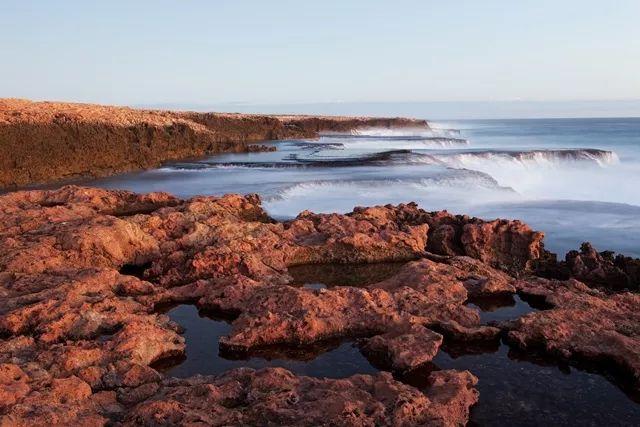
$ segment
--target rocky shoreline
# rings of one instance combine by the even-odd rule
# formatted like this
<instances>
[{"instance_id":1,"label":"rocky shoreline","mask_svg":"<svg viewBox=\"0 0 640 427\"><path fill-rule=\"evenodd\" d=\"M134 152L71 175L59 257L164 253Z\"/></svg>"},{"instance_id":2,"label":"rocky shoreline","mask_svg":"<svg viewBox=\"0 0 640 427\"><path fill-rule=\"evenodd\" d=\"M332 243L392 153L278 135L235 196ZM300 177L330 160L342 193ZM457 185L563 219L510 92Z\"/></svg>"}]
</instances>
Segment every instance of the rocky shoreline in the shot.
<instances>
[{"instance_id":1,"label":"rocky shoreline","mask_svg":"<svg viewBox=\"0 0 640 427\"><path fill-rule=\"evenodd\" d=\"M249 144L267 140L316 137L322 132L349 132L358 128L374 127L378 128L401 127L428 129L428 124L423 120L392 118L299 116L285 116L141 110L124 107L48 102L36 102L14 99L0 99L0 191L31 185L90 177L101 177L123 172L159 167L163 162L224 152L241 152L273 148Z\"/></svg>"},{"instance_id":2,"label":"rocky shoreline","mask_svg":"<svg viewBox=\"0 0 640 427\"><path fill-rule=\"evenodd\" d=\"M519 221L490 221L442 212L426 212L414 204L358 208L346 215L303 212L293 221L277 222L264 213L258 196L197 197L183 201L165 193L142 194L69 186L56 190L23 191L0 196L0 417L0 425L183 425L189 423L215 425L463 425L468 421L470 408L480 399L475 372L448 369L420 373L446 345L491 345L502 339L515 349L543 353L555 359L595 363L627 375L636 389L640 383L640 297L637 293L640 261L595 250L587 244L561 261L544 249L543 235ZM220 338L220 350L230 354L252 354L265 347L313 345L328 339L356 339L361 352L388 372L337 379L297 375L283 368L235 369L219 375L172 379L155 368L157 363L189 353L179 327L161 308L186 303L231 318L231 333ZM392 261L404 263L389 276L366 284L312 289L297 284L289 271L297 266L372 264ZM545 308L506 321L482 323L477 309L467 304L470 299L503 295L535 299ZM420 388L402 381L408 375L423 376Z\"/></svg>"}]
</instances>

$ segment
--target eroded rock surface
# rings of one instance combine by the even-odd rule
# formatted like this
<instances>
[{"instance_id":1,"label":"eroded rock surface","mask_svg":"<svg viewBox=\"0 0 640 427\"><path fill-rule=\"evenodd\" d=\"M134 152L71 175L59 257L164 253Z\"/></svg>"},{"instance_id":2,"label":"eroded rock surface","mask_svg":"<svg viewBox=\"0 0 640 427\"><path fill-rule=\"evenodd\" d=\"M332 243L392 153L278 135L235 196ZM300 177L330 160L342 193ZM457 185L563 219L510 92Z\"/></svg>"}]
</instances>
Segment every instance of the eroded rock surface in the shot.
<instances>
[{"instance_id":1,"label":"eroded rock surface","mask_svg":"<svg viewBox=\"0 0 640 427\"><path fill-rule=\"evenodd\" d=\"M477 392L473 387L478 379L467 372L443 371L431 374L428 388L423 392L392 379L391 374L383 373L376 376L358 375L342 380L320 379L296 376L285 370L272 368L259 371L248 369L238 369L218 377L196 377L192 379L165 381L160 391L154 397L135 407L127 416L124 425L150 425L167 424L172 425L199 424L219 426L226 425L263 425L268 422L280 425L376 425L455 426L465 424L468 418L468 408L477 401Z\"/></svg>"},{"instance_id":2,"label":"eroded rock surface","mask_svg":"<svg viewBox=\"0 0 640 427\"><path fill-rule=\"evenodd\" d=\"M530 313L508 324L508 340L522 349L542 349L548 353L569 359L575 359L612 364L634 379L630 382L640 383L640 295L633 293L608 294L591 288L573 279L566 281L551 280L539 278L520 282L516 285L523 294L543 299L552 309Z\"/></svg>"},{"instance_id":3,"label":"eroded rock surface","mask_svg":"<svg viewBox=\"0 0 640 427\"><path fill-rule=\"evenodd\" d=\"M52 102L34 102L16 99L0 99L0 189L89 176L106 176L116 173L159 166L162 162L220 152L242 152L270 149L265 146L248 145L250 142L288 138L312 138L324 131L350 132L355 129L370 127L383 128L410 128L429 129L425 120L398 118L287 116L163 111L146 110L109 106Z\"/></svg>"},{"instance_id":4,"label":"eroded rock surface","mask_svg":"<svg viewBox=\"0 0 640 427\"><path fill-rule=\"evenodd\" d=\"M317 424L319 420L346 425L457 425L466 423L469 408L477 399L474 376L467 372L433 371L423 391L397 381L385 373L375 376L361 375L344 379L319 379L297 376L283 369L235 370L219 376L170 380L152 368L156 362L185 354L185 343L180 330L160 309L168 304L188 303L232 317L231 333L219 339L222 351L250 353L267 346L313 345L328 339L357 339L364 354L374 357L390 371L407 372L431 362L444 341L495 341L503 331L520 348L535 346L566 356L609 359L638 376L638 302L636 294L606 295L575 281L565 282L522 277L543 253L542 236L518 221L490 221L421 210L414 204L357 208L347 215L302 213L292 221L275 222L262 210L258 196L197 197L182 201L164 193L142 194L64 186L61 190L21 192L0 196L0 335L0 425L78 424L180 424L200 421L213 424ZM295 286L287 268L299 265L391 262L406 263L384 280L357 287L334 283L326 290ZM478 310L465 305L469 298L517 292L542 297L553 307L496 327L481 324Z\"/></svg>"},{"instance_id":5,"label":"eroded rock surface","mask_svg":"<svg viewBox=\"0 0 640 427\"><path fill-rule=\"evenodd\" d=\"M593 286L607 288L615 291L626 290L638 290L640 286L640 259L636 259L608 251L598 252L590 243L584 242L579 251L574 250L567 253L564 261L557 262L555 256L538 263L538 272L547 277L558 279L566 279L571 277Z\"/></svg>"}]
</instances>

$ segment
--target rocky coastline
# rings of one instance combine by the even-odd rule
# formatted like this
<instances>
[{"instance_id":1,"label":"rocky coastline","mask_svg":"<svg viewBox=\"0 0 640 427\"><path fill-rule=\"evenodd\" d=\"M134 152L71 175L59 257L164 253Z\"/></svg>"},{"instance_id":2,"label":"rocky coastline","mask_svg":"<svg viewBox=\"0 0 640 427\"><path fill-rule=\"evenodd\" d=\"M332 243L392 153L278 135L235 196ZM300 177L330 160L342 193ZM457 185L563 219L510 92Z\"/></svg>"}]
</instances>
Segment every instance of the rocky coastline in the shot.
<instances>
[{"instance_id":1,"label":"rocky coastline","mask_svg":"<svg viewBox=\"0 0 640 427\"><path fill-rule=\"evenodd\" d=\"M323 132L349 132L357 128L374 127L378 128L401 127L428 129L426 121L401 118L335 117L293 115L287 116L145 110L111 106L49 102L35 102L17 99L0 99L0 191L63 180L108 176L118 173L158 167L164 162L222 152L243 152L255 150L268 150L272 147L251 144L259 141L316 137Z\"/></svg>"},{"instance_id":2,"label":"rocky coastline","mask_svg":"<svg viewBox=\"0 0 640 427\"><path fill-rule=\"evenodd\" d=\"M294 220L278 223L263 212L258 195L230 195L182 200L165 193L142 194L69 186L54 190L20 191L0 197L0 425L451 425L465 425L471 408L481 397L474 372L452 369L421 372L447 344L486 345L502 339L516 350L541 352L553 358L602 364L624 373L637 389L640 379L640 297L637 293L639 260L597 252L587 243L560 262L544 248L543 235L520 221L501 220L487 221L446 212L426 212L414 204L361 207L346 215L303 212ZM220 350L232 355L252 354L267 346L309 346L331 339L356 339L361 352L383 369L376 375L357 375L341 379L308 377L275 366L262 369L238 368L219 375L172 378L156 368L158 363L188 353L181 329L161 308L177 304L192 304L202 311L218 313L231 319L231 332L220 338ZM298 266L344 266L390 262L403 263L386 278L376 278L373 283L312 289L296 284L291 272ZM477 309L467 304L472 298L515 295L545 303L543 309L503 322L482 323ZM409 374L423 377L419 387L402 381Z\"/></svg>"},{"instance_id":3,"label":"rocky coastline","mask_svg":"<svg viewBox=\"0 0 640 427\"><path fill-rule=\"evenodd\" d=\"M427 212L414 203L354 208L349 214L321 214L305 211L289 221L276 221L263 210L259 195L199 196L184 200L167 193L142 194L69 185L53 189L6 192L19 187L156 167L163 162L213 153L271 149L251 143L267 140L316 137L323 133L344 134L367 128L429 128L426 121L398 118L282 116L156 111L91 105L0 100L0 190L0 261L0 426L103 425L403 425L459 426L468 423L471 409L483 399L475 369L438 369L433 362L444 352L479 352L504 346L517 353L541 355L556 362L590 364L618 382L620 388L640 389L640 260L594 249L588 242L560 259L544 248L544 234L517 220L487 220L441 211ZM263 356L267 366L258 369L247 366L175 378L164 367L181 363L190 352L184 330L168 313L185 304L201 313L225 319L229 329L215 337L221 357L241 361ZM342 342L352 342L358 354L374 367L376 374L362 373L337 378L302 374L268 363L271 355L306 362ZM482 307L503 300L529 301L532 308L505 319L485 321Z\"/></svg>"}]
</instances>

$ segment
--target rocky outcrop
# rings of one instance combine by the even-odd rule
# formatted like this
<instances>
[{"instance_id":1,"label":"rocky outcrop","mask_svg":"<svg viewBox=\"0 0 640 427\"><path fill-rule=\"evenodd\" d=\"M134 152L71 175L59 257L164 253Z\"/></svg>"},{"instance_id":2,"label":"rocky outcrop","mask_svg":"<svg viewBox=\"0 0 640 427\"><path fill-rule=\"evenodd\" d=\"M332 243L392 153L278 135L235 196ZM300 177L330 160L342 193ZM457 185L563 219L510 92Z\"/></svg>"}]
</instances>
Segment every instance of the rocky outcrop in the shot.
<instances>
[{"instance_id":1,"label":"rocky outcrop","mask_svg":"<svg viewBox=\"0 0 640 427\"><path fill-rule=\"evenodd\" d=\"M443 341L443 337L425 327L418 324L409 324L407 325L402 325L383 334L375 336L367 340L362 349L363 352L370 354L375 358L387 359L386 362L394 371L402 373L416 369L425 364L431 362L436 355Z\"/></svg>"},{"instance_id":2,"label":"rocky outcrop","mask_svg":"<svg viewBox=\"0 0 640 427\"><path fill-rule=\"evenodd\" d=\"M538 350L567 359L575 359L599 364L612 365L631 377L631 383L640 384L640 295L633 293L622 293L610 295L598 290L592 289L577 280L561 281L538 278L525 281L519 281L516 285L520 293L542 299L554 308L528 314L508 324L508 338L511 343L523 349Z\"/></svg>"},{"instance_id":3,"label":"rocky outcrop","mask_svg":"<svg viewBox=\"0 0 640 427\"><path fill-rule=\"evenodd\" d=\"M314 343L327 337L372 337L369 348L390 355L390 369L403 370L425 363L436 353L441 337L425 325L455 323L463 331L481 328L476 311L462 306L467 294L463 282L442 283L426 280L409 287L402 281L422 275L424 270L437 269L437 264L425 259L408 265L395 278L367 288L337 287L321 291L291 287L287 266L309 263L374 262L420 258L427 244L428 226L414 216L416 206L361 208L348 215L317 215L306 211L289 223L275 223L262 211L257 196L198 197L184 202L162 193L139 195L127 192L71 187L58 190L11 193L0 198L0 332L6 338L0 346L0 361L6 374L0 383L0 392L4 397L3 422L11 424L98 424L127 418L135 405L161 399L168 387L150 365L159 360L183 354L186 348L177 326L155 308L162 304L186 301L238 315L230 335L220 340L230 349L249 351L264 344ZM453 373L454 378L465 378L462 397L448 402L457 379L445 383L438 373L433 379L432 399L408 386L393 382L399 397L408 391L420 397L421 414L431 407L450 418L445 423L456 424L467 416L468 407L476 400L472 375ZM393 424L403 419L421 421L423 415L396 411L395 403L378 402L384 423ZM424 337L433 337L435 345L426 351L420 345ZM354 379L326 381L327 387L341 387ZM282 377L303 382L316 381L281 373ZM219 394L222 403L232 398L230 389ZM75 394L66 396L66 384L72 384ZM381 396L366 397L367 406ZM374 381L371 377L362 377L358 383ZM384 399L397 399L390 390ZM359 384L352 392L365 393ZM383 376L376 383L393 381ZM385 347L374 346L379 340Z\"/></svg>"},{"instance_id":4,"label":"rocky outcrop","mask_svg":"<svg viewBox=\"0 0 640 427\"><path fill-rule=\"evenodd\" d=\"M431 213L426 221L430 228L428 250L436 254L451 256L456 255L465 255L477 259L490 266L504 270L516 276L528 274L533 267L533 261L538 259L545 254L543 242L544 234L533 230L527 225L519 221L513 221L498 219L491 221L486 221L464 215L454 215L444 211Z\"/></svg>"},{"instance_id":5,"label":"rocky outcrop","mask_svg":"<svg viewBox=\"0 0 640 427\"><path fill-rule=\"evenodd\" d=\"M267 369L260 371L248 369L237 369L217 378L207 377L198 377L191 379L166 381L154 397L138 405L127 416L123 424L133 426L204 424L213 426L232 425L263 425L267 424L311 426L322 425L396 425L429 426L458 426L466 423L469 409L477 400L477 392L473 387L478 380L467 372L446 371L436 372L430 376L428 388L423 392L394 380L387 372L376 376L358 375L342 380L298 377L283 369Z\"/></svg>"},{"instance_id":6,"label":"rocky outcrop","mask_svg":"<svg viewBox=\"0 0 640 427\"><path fill-rule=\"evenodd\" d=\"M84 104L39 102L11 99L0 99L0 190L22 186L83 177L106 176L117 173L155 167L166 161L201 156L212 153L248 151L267 148L249 145L250 142L278 139L315 137L323 130L347 131L360 127L410 127L429 128L425 121L396 118L285 116L157 111Z\"/></svg>"},{"instance_id":7,"label":"rocky outcrop","mask_svg":"<svg viewBox=\"0 0 640 427\"><path fill-rule=\"evenodd\" d=\"M637 294L606 294L578 282L521 277L542 251L542 236L518 221L486 221L419 209L415 204L358 208L346 215L303 213L289 222L275 222L261 209L259 196L197 197L183 201L163 193L139 194L68 186L58 190L19 192L0 196L0 411L0 425L79 424L183 424L198 421L213 424L309 424L458 425L466 423L469 407L477 400L476 379L468 372L442 371L426 373L424 390L395 380L389 374L359 375L344 379L321 379L299 376L282 369L237 369L216 377L166 378L153 368L156 362L183 355L187 350L180 329L161 310L168 304L187 303L228 316L232 330L219 338L223 353L257 354L266 347L318 345L328 339L354 341L378 368L401 374L420 372L448 342L494 342L504 334L512 345L526 349L536 348L561 357L606 360L640 378ZM373 263L401 261L387 276L356 286L341 283L339 274L323 289L308 289L295 281L288 269L303 265ZM544 299L551 309L528 314L505 324L482 325L478 310L465 304L472 298L516 293Z\"/></svg>"},{"instance_id":8,"label":"rocky outcrop","mask_svg":"<svg viewBox=\"0 0 640 427\"><path fill-rule=\"evenodd\" d=\"M636 259L609 251L597 252L590 243L584 242L579 251L574 250L567 253L564 261L558 262L554 255L543 258L539 261L536 270L538 274L545 277L563 280L572 277L592 286L601 287L616 291L625 290L638 290L640 286L640 259Z\"/></svg>"}]
</instances>

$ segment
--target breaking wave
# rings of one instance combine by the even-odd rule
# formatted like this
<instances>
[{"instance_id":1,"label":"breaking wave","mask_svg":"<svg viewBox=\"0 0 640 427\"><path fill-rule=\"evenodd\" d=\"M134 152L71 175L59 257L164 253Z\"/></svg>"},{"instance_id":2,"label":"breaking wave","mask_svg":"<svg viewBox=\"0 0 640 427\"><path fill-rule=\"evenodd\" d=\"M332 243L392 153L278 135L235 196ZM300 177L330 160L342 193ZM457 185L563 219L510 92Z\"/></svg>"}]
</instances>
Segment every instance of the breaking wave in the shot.
<instances>
[{"instance_id":1,"label":"breaking wave","mask_svg":"<svg viewBox=\"0 0 640 427\"><path fill-rule=\"evenodd\" d=\"M317 143L318 147L323 144L331 145L335 145L335 141L339 140L342 147L346 148L376 150L399 149L427 149L450 148L460 148L469 144L468 140L461 138L456 138L440 136L362 136L341 135L337 136L322 136Z\"/></svg>"},{"instance_id":2,"label":"breaking wave","mask_svg":"<svg viewBox=\"0 0 640 427\"><path fill-rule=\"evenodd\" d=\"M498 168L503 171L516 169L533 170L552 167L562 167L563 163L573 164L579 162L605 167L619 162L614 152L591 149L569 150L504 151L488 151L441 153L443 152L417 152L407 149L400 149L338 156L322 155L322 149L307 144L306 148L313 148L309 153L293 153L274 161L231 161L227 162L208 160L193 162L177 162L170 165L175 170L199 170L215 168L250 168L254 169L275 168L319 168L398 165L435 165L453 168L478 170L490 174Z\"/></svg>"},{"instance_id":3,"label":"breaking wave","mask_svg":"<svg viewBox=\"0 0 640 427\"><path fill-rule=\"evenodd\" d=\"M265 198L263 203L268 213L276 218L291 218L304 209L308 209L317 212L349 212L356 206L366 206L415 202L427 210L459 209L470 204L469 192L475 194L477 202L519 200L519 195L510 188L500 186L491 176L476 171L452 170L437 176L417 179L331 180L304 182L286 187L273 196Z\"/></svg>"},{"instance_id":4,"label":"breaking wave","mask_svg":"<svg viewBox=\"0 0 640 427\"><path fill-rule=\"evenodd\" d=\"M380 138L400 138L404 139L414 137L423 137L438 136L435 130L419 127L412 128L410 127L404 127L402 128L362 128L354 129L349 132L335 132L329 131L320 133L321 136L334 138L351 137Z\"/></svg>"},{"instance_id":5,"label":"breaking wave","mask_svg":"<svg viewBox=\"0 0 640 427\"><path fill-rule=\"evenodd\" d=\"M595 149L566 149L562 150L542 150L520 151L476 151L476 152L436 154L432 156L454 167L477 167L487 163L502 164L507 163L528 168L541 166L546 167L555 167L562 163L571 162L588 162L602 167L612 165L619 163L618 157L614 152L610 151Z\"/></svg>"}]
</instances>

